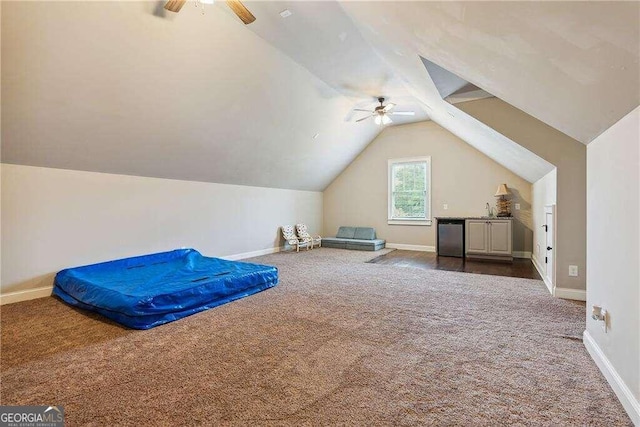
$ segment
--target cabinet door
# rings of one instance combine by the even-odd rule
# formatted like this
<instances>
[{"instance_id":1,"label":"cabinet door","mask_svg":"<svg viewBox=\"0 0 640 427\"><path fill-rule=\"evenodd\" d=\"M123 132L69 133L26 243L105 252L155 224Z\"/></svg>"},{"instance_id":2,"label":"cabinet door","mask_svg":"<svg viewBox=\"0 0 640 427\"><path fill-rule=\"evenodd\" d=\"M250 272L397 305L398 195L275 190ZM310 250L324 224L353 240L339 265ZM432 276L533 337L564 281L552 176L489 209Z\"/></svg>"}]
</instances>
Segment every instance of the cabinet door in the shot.
<instances>
[{"instance_id":1,"label":"cabinet door","mask_svg":"<svg viewBox=\"0 0 640 427\"><path fill-rule=\"evenodd\" d=\"M488 236L487 231L488 225L486 221L482 220L466 220L466 252L471 253L488 253Z\"/></svg>"},{"instance_id":2,"label":"cabinet door","mask_svg":"<svg viewBox=\"0 0 640 427\"><path fill-rule=\"evenodd\" d=\"M504 221L489 221L489 246L488 253L498 255L512 255L512 245L511 220L506 220Z\"/></svg>"}]
</instances>

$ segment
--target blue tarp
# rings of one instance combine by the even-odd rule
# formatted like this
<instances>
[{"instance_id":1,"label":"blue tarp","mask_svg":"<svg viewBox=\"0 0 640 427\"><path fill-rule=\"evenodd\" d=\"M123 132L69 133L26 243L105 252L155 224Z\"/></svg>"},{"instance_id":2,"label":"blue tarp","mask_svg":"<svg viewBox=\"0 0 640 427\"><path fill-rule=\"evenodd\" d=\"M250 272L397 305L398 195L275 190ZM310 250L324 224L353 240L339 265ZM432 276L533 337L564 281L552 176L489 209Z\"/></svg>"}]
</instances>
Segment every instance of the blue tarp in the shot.
<instances>
[{"instance_id":1,"label":"blue tarp","mask_svg":"<svg viewBox=\"0 0 640 427\"><path fill-rule=\"evenodd\" d=\"M123 325L137 329L147 329L185 317L261 291L274 286L278 283L278 272L276 267L231 261L203 256L195 249L181 249L172 251L123 259L62 270L56 275L53 293L71 305L97 312Z\"/></svg>"}]
</instances>

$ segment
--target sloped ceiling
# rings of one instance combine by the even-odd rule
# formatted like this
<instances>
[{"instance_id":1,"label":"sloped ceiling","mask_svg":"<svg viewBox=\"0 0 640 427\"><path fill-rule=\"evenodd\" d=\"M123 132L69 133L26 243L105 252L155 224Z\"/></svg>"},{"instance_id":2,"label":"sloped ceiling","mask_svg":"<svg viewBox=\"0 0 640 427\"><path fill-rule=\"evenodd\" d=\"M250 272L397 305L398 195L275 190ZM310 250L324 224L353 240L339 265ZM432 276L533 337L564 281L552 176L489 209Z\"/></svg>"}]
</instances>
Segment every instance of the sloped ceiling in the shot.
<instances>
[{"instance_id":1,"label":"sloped ceiling","mask_svg":"<svg viewBox=\"0 0 640 427\"><path fill-rule=\"evenodd\" d=\"M340 4L361 27L364 35L379 51L396 72L408 79L423 101L431 101L430 83L424 80L417 55L422 56L579 141L588 143L640 104L640 50L640 2L395 2L392 7L386 2L344 2ZM403 52L401 57L394 52Z\"/></svg>"},{"instance_id":2,"label":"sloped ceiling","mask_svg":"<svg viewBox=\"0 0 640 427\"><path fill-rule=\"evenodd\" d=\"M161 2L2 2L2 161L9 163L190 180L322 191L381 130L372 122L354 123L348 117L355 103L372 104L372 98L346 96L244 26L223 4L206 8L204 16L189 3L178 15L163 11ZM350 53L381 69L384 64L363 40ZM372 82L364 93L376 93L383 88ZM348 30L355 40L358 33L352 23ZM415 120L427 118L423 110ZM269 23L263 15L257 22Z\"/></svg>"},{"instance_id":3,"label":"sloped ceiling","mask_svg":"<svg viewBox=\"0 0 640 427\"><path fill-rule=\"evenodd\" d=\"M147 176L307 190L323 190L381 130L371 122L354 123L353 108L372 108L378 95L398 104L397 109L417 111L414 118L393 117L397 124L430 118L532 183L554 166L443 101L420 58L420 55L585 143L638 104L638 75L637 33L637 5L564 6L551 3L495 4L408 2L246 2L258 20L246 27L220 1L203 14L190 3L177 15L162 10L163 1L141 2L24 2L2 3L2 162ZM283 19L277 12L289 8L294 15Z\"/></svg>"}]
</instances>

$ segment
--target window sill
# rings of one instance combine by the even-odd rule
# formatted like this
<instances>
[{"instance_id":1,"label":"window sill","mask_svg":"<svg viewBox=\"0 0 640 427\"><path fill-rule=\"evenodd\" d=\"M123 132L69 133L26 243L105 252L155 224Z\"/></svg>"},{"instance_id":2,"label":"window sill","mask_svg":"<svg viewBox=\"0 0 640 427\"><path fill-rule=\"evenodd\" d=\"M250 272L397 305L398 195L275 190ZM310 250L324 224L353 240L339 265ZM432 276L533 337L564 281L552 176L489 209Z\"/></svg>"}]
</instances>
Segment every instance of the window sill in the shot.
<instances>
[{"instance_id":1,"label":"window sill","mask_svg":"<svg viewBox=\"0 0 640 427\"><path fill-rule=\"evenodd\" d=\"M405 219L401 220L397 219L388 219L388 225L403 225L424 226L429 226L433 223L430 219L424 220L423 219L419 220L415 220Z\"/></svg>"}]
</instances>

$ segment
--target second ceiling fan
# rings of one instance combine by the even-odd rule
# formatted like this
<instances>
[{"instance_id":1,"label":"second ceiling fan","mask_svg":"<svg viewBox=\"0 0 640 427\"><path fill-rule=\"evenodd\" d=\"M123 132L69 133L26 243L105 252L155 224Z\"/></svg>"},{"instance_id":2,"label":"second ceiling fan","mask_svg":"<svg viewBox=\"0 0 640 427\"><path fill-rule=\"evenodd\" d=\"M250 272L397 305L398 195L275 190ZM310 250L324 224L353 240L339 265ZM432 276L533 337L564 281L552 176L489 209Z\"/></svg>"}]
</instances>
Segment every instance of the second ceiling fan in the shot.
<instances>
[{"instance_id":1,"label":"second ceiling fan","mask_svg":"<svg viewBox=\"0 0 640 427\"><path fill-rule=\"evenodd\" d=\"M372 117L375 117L374 120L377 125L388 124L393 122L389 116L390 115L395 115L412 116L416 113L412 111L396 111L392 112L391 110L395 107L396 104L390 103L385 106L383 104L385 98L381 97L377 100L381 104L375 107L374 111L362 109L354 109L354 111L358 111L367 112L371 114L360 119L356 120L356 122L360 122Z\"/></svg>"},{"instance_id":2,"label":"second ceiling fan","mask_svg":"<svg viewBox=\"0 0 640 427\"><path fill-rule=\"evenodd\" d=\"M255 16L244 6L240 0L226 0L227 5L231 8L234 13L242 20L244 24L249 24L255 21ZM172 12L179 12L187 0L170 0L165 4L164 8ZM214 0L196 0L202 3L212 4Z\"/></svg>"}]
</instances>

